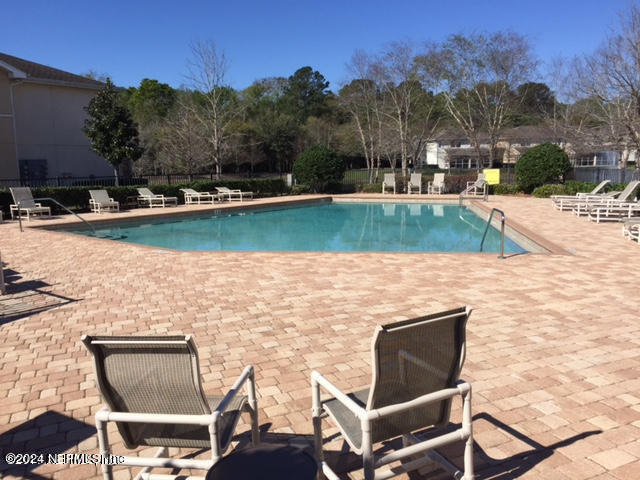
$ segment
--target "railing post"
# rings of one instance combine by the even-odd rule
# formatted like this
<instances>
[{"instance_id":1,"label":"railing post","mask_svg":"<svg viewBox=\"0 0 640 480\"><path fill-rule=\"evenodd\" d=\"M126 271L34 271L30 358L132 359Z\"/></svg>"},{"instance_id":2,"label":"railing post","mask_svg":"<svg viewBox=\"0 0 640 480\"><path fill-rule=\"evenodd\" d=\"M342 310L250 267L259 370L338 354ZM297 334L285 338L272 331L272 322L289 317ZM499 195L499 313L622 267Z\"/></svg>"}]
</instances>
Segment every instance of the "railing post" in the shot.
<instances>
[{"instance_id":1,"label":"railing post","mask_svg":"<svg viewBox=\"0 0 640 480\"><path fill-rule=\"evenodd\" d=\"M20 203L18 200L17 204L18 214L19 228L21 233L22 232L24 231L23 228L21 214Z\"/></svg>"},{"instance_id":2,"label":"railing post","mask_svg":"<svg viewBox=\"0 0 640 480\"><path fill-rule=\"evenodd\" d=\"M505 259L504 254L505 232L505 218L504 214L502 214L501 219L501 252L499 257L497 258L501 259Z\"/></svg>"}]
</instances>

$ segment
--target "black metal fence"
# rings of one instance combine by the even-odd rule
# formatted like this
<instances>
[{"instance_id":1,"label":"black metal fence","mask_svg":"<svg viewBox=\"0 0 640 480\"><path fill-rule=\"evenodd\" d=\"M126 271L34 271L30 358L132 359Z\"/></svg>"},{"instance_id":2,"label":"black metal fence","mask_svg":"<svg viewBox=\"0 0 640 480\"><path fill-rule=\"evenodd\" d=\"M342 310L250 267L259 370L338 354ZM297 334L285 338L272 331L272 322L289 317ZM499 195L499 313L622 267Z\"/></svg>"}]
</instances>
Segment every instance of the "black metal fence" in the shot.
<instances>
[{"instance_id":1,"label":"black metal fence","mask_svg":"<svg viewBox=\"0 0 640 480\"><path fill-rule=\"evenodd\" d=\"M574 168L575 179L579 181L599 183L605 180L609 180L614 183L628 183L635 180L640 180L640 169L622 169L614 167L600 167L578 167Z\"/></svg>"},{"instance_id":2,"label":"black metal fence","mask_svg":"<svg viewBox=\"0 0 640 480\"><path fill-rule=\"evenodd\" d=\"M379 169L376 177L375 172L368 169L353 169L346 172L342 183L346 185L352 185L372 183L381 183L385 173L393 173L393 170L389 168ZM430 168L418 168L413 171L428 176L438 172L444 172L450 175L476 175L477 169L454 169L442 170ZM500 168L500 183L515 184L515 179L514 168L510 166ZM400 170L396 168L396 174L400 174Z\"/></svg>"},{"instance_id":3,"label":"black metal fence","mask_svg":"<svg viewBox=\"0 0 640 480\"><path fill-rule=\"evenodd\" d=\"M167 174L165 175L141 175L134 177L118 179L118 185L123 186L148 185L161 185L182 184L200 180L234 180L252 178L281 178L284 176L277 174L259 174L250 176L246 175L241 176L227 175L222 175L218 178L215 174ZM58 187L87 186L115 186L116 180L114 176L90 176L88 177L56 177L40 179L0 179L0 188L4 188L20 186L37 187Z\"/></svg>"},{"instance_id":4,"label":"black metal fence","mask_svg":"<svg viewBox=\"0 0 640 480\"><path fill-rule=\"evenodd\" d=\"M284 178L284 174L262 174L249 175L223 175L218 178L213 174L176 174L154 175L139 175L135 177L117 179L120 186L182 184L200 180L234 180L252 178ZM5 188L17 186L42 187L99 186L113 186L117 183L113 176L107 176L101 177L92 176L88 177L57 177L41 179L0 179L0 188ZM640 169L621 169L614 167L601 167L574 167L573 178L579 181L598 183L604 180L609 180L615 183L627 183L633 180L640 180ZM378 170L377 175L369 169L354 169L346 171L342 184L347 185L353 185L373 183L381 183L385 173L393 173L390 168ZM440 171L444 171L451 175L468 175L477 173L475 169L469 170L456 169L444 170L426 168L414 170L428 176ZM503 166L500 170L500 184L515 184L514 166ZM397 175L401 172L396 170Z\"/></svg>"}]
</instances>

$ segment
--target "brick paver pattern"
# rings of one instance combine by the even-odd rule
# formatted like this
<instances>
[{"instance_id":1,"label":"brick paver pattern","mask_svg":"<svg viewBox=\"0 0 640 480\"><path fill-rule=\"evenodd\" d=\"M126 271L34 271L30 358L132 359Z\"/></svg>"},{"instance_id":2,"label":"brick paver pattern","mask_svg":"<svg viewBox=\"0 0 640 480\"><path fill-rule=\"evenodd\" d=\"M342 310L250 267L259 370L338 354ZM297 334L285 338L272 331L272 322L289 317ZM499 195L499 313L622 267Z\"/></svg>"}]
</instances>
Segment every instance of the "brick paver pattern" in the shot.
<instances>
[{"instance_id":1,"label":"brick paver pattern","mask_svg":"<svg viewBox=\"0 0 640 480\"><path fill-rule=\"evenodd\" d=\"M461 377L472 383L477 478L576 479L640 479L640 333L638 285L640 246L623 238L619 224L597 224L553 209L549 200L519 197L491 197L488 206L501 208L514 221L561 246L568 253L515 255L499 261L494 254L199 252L178 252L28 228L21 234L15 222L0 223L0 244L8 285L8 295L0 297L0 447L3 452L54 448L67 453L97 453L93 415L103 404L94 383L91 359L79 341L82 334L193 334L199 349L204 389L212 394L230 386L247 363L255 365L262 427L266 438L308 444L312 439L310 372L316 368L346 392L370 384L370 341L374 326L466 304L474 308L467 330L467 357ZM91 465L42 465L22 471L0 467L0 476L81 480L100 477L99 469ZM361 478L357 457L343 453L340 439L326 445L329 461L352 478ZM112 425L110 438L115 454L126 451ZM447 478L437 468L412 478ZM123 214L88 214L86 218L125 218ZM246 445L247 425L240 425L238 441ZM163 214L208 207L181 207L158 212ZM116 479L130 478L131 470L118 468ZM31 225L53 224L57 220L34 220ZM337 431L327 422L324 427L328 435ZM460 419L456 403L452 421ZM132 216L150 213L139 209ZM275 202L267 199L252 204Z\"/></svg>"}]
</instances>

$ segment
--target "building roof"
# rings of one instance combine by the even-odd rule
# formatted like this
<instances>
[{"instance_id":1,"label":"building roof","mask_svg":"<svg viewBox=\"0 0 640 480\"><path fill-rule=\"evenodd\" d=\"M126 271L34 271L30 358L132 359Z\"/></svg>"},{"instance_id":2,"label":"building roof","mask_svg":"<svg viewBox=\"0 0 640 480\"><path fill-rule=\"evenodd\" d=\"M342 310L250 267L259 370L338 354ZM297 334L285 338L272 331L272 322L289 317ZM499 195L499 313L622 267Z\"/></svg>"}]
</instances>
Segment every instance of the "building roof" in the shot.
<instances>
[{"instance_id":1,"label":"building roof","mask_svg":"<svg viewBox=\"0 0 640 480\"><path fill-rule=\"evenodd\" d=\"M0 68L6 68L10 70L15 78L21 78L27 81L32 81L38 83L59 84L94 89L99 89L103 87L104 83L99 81L51 67L16 57L0 52Z\"/></svg>"}]
</instances>

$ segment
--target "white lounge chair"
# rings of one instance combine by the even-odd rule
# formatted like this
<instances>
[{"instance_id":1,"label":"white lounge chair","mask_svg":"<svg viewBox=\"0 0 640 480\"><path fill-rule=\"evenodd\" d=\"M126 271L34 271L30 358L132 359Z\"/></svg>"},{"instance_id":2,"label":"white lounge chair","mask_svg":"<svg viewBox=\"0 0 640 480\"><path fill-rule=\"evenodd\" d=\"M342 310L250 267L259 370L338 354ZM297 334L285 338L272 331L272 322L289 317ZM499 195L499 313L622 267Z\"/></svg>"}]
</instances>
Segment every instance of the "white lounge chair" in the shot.
<instances>
[{"instance_id":1,"label":"white lounge chair","mask_svg":"<svg viewBox=\"0 0 640 480\"><path fill-rule=\"evenodd\" d=\"M90 196L89 204L92 212L101 213L105 210L112 211L119 211L119 202L114 200L113 198L110 198L106 190L102 189L103 190L89 190Z\"/></svg>"},{"instance_id":2,"label":"white lounge chair","mask_svg":"<svg viewBox=\"0 0 640 480\"><path fill-rule=\"evenodd\" d=\"M487 184L484 173L478 173L477 179L475 181L471 181L467 182L467 186L465 191L467 195L482 196L486 195Z\"/></svg>"},{"instance_id":3,"label":"white lounge chair","mask_svg":"<svg viewBox=\"0 0 640 480\"><path fill-rule=\"evenodd\" d=\"M31 216L37 215L41 215L45 213L50 217L51 215L51 211L50 207L46 206L43 207L40 203L35 202L29 187L11 187L10 191L12 195L14 203L10 205L10 213L12 219L19 214L26 214L28 222Z\"/></svg>"},{"instance_id":4,"label":"white lounge chair","mask_svg":"<svg viewBox=\"0 0 640 480\"><path fill-rule=\"evenodd\" d=\"M589 220L599 223L603 221L620 221L625 219L629 219L633 217L640 217L640 202L619 203L617 202L612 202L608 204L600 204L592 205L588 208L587 213Z\"/></svg>"},{"instance_id":5,"label":"white lounge chair","mask_svg":"<svg viewBox=\"0 0 640 480\"><path fill-rule=\"evenodd\" d=\"M382 185L382 193L385 194L387 189L392 189L394 194L396 193L396 183L395 174L391 173L386 173L388 174L384 174Z\"/></svg>"},{"instance_id":6,"label":"white lounge chair","mask_svg":"<svg viewBox=\"0 0 640 480\"><path fill-rule=\"evenodd\" d=\"M633 181L628 183L628 184L623 191L618 193L615 197L611 196L589 196L576 200L572 209L573 213L578 216L589 215L590 210L601 207L605 208L618 206L629 203L633 200L636 191L640 185L640 181Z\"/></svg>"},{"instance_id":7,"label":"white lounge chair","mask_svg":"<svg viewBox=\"0 0 640 480\"><path fill-rule=\"evenodd\" d=\"M206 396L202 388L197 349L191 336L85 336L81 340L93 356L97 386L106 405L95 414L100 454L105 458L111 454L107 423L114 422L127 448L161 447L155 456L123 456L118 465L145 467L136 478L146 478L153 467L164 468L208 470L220 459L230 443L241 412L248 411L251 418L252 443L259 444L258 414L253 367L247 366L227 393L221 396ZM183 448L212 449L210 460L168 457L170 447ZM104 480L112 480L113 474L111 465L103 465ZM238 394L245 385L248 396Z\"/></svg>"},{"instance_id":8,"label":"white lounge chair","mask_svg":"<svg viewBox=\"0 0 640 480\"><path fill-rule=\"evenodd\" d=\"M214 194L209 192L197 192L196 190L189 188L179 189L184 193L185 205L196 204L206 203L213 204L216 198L220 199L219 198L218 194Z\"/></svg>"},{"instance_id":9,"label":"white lounge chair","mask_svg":"<svg viewBox=\"0 0 640 480\"><path fill-rule=\"evenodd\" d=\"M621 192L612 192L606 193L602 190L610 183L610 180L604 180L597 185L591 192L579 192L574 195L552 195L551 198L555 209L562 210L572 210L575 203L584 200L588 198L592 199L613 198Z\"/></svg>"},{"instance_id":10,"label":"white lounge chair","mask_svg":"<svg viewBox=\"0 0 640 480\"><path fill-rule=\"evenodd\" d=\"M241 201L246 198L253 198L253 191L242 191L239 189L230 189L227 187L215 187L218 193L220 194L222 198L226 198L227 200L231 201L235 199Z\"/></svg>"},{"instance_id":11,"label":"white lounge chair","mask_svg":"<svg viewBox=\"0 0 640 480\"><path fill-rule=\"evenodd\" d=\"M639 218L635 218L625 221L622 227L623 236L630 240L637 240L640 244L640 216Z\"/></svg>"},{"instance_id":12,"label":"white lounge chair","mask_svg":"<svg viewBox=\"0 0 640 480\"><path fill-rule=\"evenodd\" d=\"M372 343L372 382L370 388L345 394L317 371L312 372L312 412L316 453L322 471L330 480L339 478L324 460L321 417L325 414L337 425L343 437L354 452L362 456L365 480L386 479L421 467L435 460L456 478L472 479L474 475L471 400L471 385L458 379L465 357L465 326L472 308L463 307L432 315L376 327ZM463 472L434 450L456 442L464 443ZM375 457L372 444L389 440L403 436L403 448ZM460 428L448 428L452 398L462 396L462 422ZM379 468L400 460L405 462L388 470L375 472ZM412 432L429 428L427 441ZM320 393L321 388L334 397L322 400Z\"/></svg>"},{"instance_id":13,"label":"white lounge chair","mask_svg":"<svg viewBox=\"0 0 640 480\"><path fill-rule=\"evenodd\" d=\"M412 194L416 189L418 194L422 193L422 173L413 173L410 175L410 179L407 185L407 194Z\"/></svg>"},{"instance_id":14,"label":"white lounge chair","mask_svg":"<svg viewBox=\"0 0 640 480\"><path fill-rule=\"evenodd\" d=\"M435 173L434 176L433 181L428 182L428 194L442 194L445 189L445 173Z\"/></svg>"},{"instance_id":15,"label":"white lounge chair","mask_svg":"<svg viewBox=\"0 0 640 480\"><path fill-rule=\"evenodd\" d=\"M137 190L139 195L138 200L139 205L143 206L147 206L151 208L157 207L161 207L163 208L168 205L172 205L177 206L177 197L168 197L161 194L155 194L151 192L147 187L137 188Z\"/></svg>"}]
</instances>

